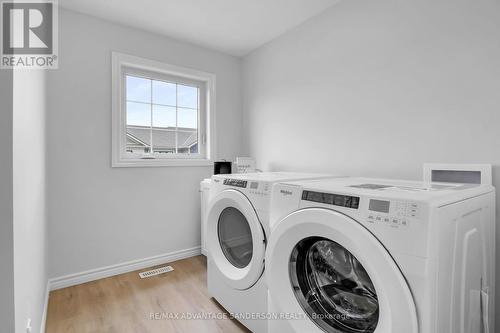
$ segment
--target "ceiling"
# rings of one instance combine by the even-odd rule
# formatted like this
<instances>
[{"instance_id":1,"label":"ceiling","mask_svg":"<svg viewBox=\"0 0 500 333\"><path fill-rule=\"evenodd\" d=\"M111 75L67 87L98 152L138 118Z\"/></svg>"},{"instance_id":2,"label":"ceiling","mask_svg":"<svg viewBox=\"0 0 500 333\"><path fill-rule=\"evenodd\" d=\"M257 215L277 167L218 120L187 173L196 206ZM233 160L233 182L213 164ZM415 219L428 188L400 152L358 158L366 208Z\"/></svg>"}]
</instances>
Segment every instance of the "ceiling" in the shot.
<instances>
[{"instance_id":1,"label":"ceiling","mask_svg":"<svg viewBox=\"0 0 500 333\"><path fill-rule=\"evenodd\" d=\"M213 49L236 56L243 56L264 44L323 11L339 0L143 0L139 1L125 0L60 0L59 3L62 7L118 23L171 37Z\"/></svg>"}]
</instances>

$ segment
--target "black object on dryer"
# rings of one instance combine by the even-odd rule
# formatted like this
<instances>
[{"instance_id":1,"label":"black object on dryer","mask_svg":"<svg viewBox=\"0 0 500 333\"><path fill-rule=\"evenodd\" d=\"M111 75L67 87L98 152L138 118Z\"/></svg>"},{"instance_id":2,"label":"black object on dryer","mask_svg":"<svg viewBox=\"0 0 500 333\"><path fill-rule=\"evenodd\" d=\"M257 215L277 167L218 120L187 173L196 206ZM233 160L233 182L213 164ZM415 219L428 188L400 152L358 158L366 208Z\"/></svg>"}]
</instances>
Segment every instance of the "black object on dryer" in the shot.
<instances>
[{"instance_id":1,"label":"black object on dryer","mask_svg":"<svg viewBox=\"0 0 500 333\"><path fill-rule=\"evenodd\" d=\"M214 175L221 174L231 174L232 172L232 163L228 161L216 161L218 162L214 162Z\"/></svg>"}]
</instances>

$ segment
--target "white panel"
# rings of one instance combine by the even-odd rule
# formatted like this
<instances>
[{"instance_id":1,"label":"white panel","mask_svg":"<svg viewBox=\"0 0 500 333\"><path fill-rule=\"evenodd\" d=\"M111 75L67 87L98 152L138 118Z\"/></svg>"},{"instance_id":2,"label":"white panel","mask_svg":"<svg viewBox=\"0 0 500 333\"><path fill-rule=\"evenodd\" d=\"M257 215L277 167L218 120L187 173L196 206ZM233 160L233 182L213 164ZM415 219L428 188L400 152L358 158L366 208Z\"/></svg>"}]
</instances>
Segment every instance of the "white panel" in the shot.
<instances>
[{"instance_id":1,"label":"white panel","mask_svg":"<svg viewBox=\"0 0 500 333\"><path fill-rule=\"evenodd\" d=\"M46 71L38 70L29 71L23 70L14 70L14 128L13 143L14 217L14 267L16 322L16 332L21 328L26 327L27 319L31 318L34 331L38 331L43 322L42 315L45 301L48 272L47 257L48 245L47 239L48 222L46 208L47 202L46 195L47 191L46 160Z\"/></svg>"},{"instance_id":2,"label":"white panel","mask_svg":"<svg viewBox=\"0 0 500 333\"><path fill-rule=\"evenodd\" d=\"M458 331L462 333L480 333L481 325L480 319L481 315L480 293L481 293L483 271L485 254L483 253L481 243L482 239L478 229L474 228L461 235L457 233L457 237L463 237L463 240L458 239L457 249L462 249L461 253L457 253L457 268L455 271L454 278L458 278L459 289L455 295L458 296L458 302L452 303L459 306L454 314L458 316L454 318L461 320L461 324ZM480 218L477 215L473 218Z\"/></svg>"},{"instance_id":3,"label":"white panel","mask_svg":"<svg viewBox=\"0 0 500 333\"><path fill-rule=\"evenodd\" d=\"M492 164L463 164L425 163L423 167L423 178L425 182L445 182L468 183L492 184ZM470 173L480 173L480 182L475 182L475 175ZM436 172L440 172L440 174L436 176ZM438 179L441 175L442 179Z\"/></svg>"}]
</instances>

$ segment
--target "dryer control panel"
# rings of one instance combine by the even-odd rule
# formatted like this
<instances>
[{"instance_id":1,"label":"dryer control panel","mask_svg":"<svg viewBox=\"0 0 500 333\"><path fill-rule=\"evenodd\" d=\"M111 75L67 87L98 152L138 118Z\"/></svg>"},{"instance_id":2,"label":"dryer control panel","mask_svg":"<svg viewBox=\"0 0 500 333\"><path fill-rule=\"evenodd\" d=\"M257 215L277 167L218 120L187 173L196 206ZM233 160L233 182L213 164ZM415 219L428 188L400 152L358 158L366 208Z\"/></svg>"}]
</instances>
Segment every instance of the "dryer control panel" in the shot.
<instances>
[{"instance_id":1,"label":"dryer control panel","mask_svg":"<svg viewBox=\"0 0 500 333\"><path fill-rule=\"evenodd\" d=\"M272 184L268 182L263 182L247 180L227 178L223 180L223 185L231 187L235 187L239 189L243 190L244 193L259 196L269 196L271 190Z\"/></svg>"},{"instance_id":2,"label":"dryer control panel","mask_svg":"<svg viewBox=\"0 0 500 333\"><path fill-rule=\"evenodd\" d=\"M393 201L374 199L369 199L367 222L372 223L384 223L393 227L403 226L402 227L408 226L412 219L418 219L420 216L420 207L418 203L405 201Z\"/></svg>"},{"instance_id":3,"label":"dryer control panel","mask_svg":"<svg viewBox=\"0 0 500 333\"><path fill-rule=\"evenodd\" d=\"M244 180L234 179L224 179L223 184L228 186L232 186L242 188L246 188L248 182Z\"/></svg>"}]
</instances>

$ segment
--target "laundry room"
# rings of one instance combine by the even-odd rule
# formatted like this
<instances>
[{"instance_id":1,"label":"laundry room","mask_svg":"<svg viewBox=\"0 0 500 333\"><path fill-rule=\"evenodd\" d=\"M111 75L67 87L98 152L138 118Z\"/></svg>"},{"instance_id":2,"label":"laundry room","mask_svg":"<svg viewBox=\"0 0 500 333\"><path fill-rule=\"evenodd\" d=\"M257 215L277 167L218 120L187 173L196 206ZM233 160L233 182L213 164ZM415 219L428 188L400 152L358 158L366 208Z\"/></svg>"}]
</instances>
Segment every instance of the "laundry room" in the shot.
<instances>
[{"instance_id":1,"label":"laundry room","mask_svg":"<svg viewBox=\"0 0 500 333\"><path fill-rule=\"evenodd\" d=\"M0 165L0 333L132 332L315 333L496 333L500 314L499 230L496 226L500 164L500 0L183 0L142 0L5 0L0 3L1 38L0 83L0 143L5 154Z\"/></svg>"}]
</instances>

